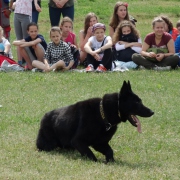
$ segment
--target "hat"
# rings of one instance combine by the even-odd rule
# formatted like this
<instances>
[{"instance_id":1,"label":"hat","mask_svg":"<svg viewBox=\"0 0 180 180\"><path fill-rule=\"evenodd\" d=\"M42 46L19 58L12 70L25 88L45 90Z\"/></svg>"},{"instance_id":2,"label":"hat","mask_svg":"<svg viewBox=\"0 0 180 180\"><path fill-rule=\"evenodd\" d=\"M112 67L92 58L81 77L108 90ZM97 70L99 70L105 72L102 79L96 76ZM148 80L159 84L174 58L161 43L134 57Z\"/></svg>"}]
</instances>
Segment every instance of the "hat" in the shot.
<instances>
[{"instance_id":1,"label":"hat","mask_svg":"<svg viewBox=\"0 0 180 180\"><path fill-rule=\"evenodd\" d=\"M97 29L101 28L102 30L103 28L105 32L106 28L104 24L100 23L95 23L97 24L94 24L92 28L92 32L93 32Z\"/></svg>"}]
</instances>

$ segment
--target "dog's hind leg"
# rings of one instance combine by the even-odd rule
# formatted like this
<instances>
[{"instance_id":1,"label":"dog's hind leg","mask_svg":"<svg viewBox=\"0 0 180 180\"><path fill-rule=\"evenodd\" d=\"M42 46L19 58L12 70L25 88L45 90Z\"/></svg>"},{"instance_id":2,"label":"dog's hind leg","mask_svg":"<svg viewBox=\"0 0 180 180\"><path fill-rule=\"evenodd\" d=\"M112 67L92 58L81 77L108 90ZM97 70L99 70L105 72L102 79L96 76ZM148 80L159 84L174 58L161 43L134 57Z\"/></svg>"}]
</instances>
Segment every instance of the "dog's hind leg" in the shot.
<instances>
[{"instance_id":1,"label":"dog's hind leg","mask_svg":"<svg viewBox=\"0 0 180 180\"><path fill-rule=\"evenodd\" d=\"M104 143L104 144L93 145L93 147L95 150L101 152L104 156L105 154L106 160L106 162L114 162L113 151L109 144L108 143Z\"/></svg>"},{"instance_id":2,"label":"dog's hind leg","mask_svg":"<svg viewBox=\"0 0 180 180\"><path fill-rule=\"evenodd\" d=\"M85 156L92 160L96 162L97 160L97 159L93 153L90 149L86 144L87 143L84 143L76 139L73 139L71 143L73 147L79 151L82 156Z\"/></svg>"}]
</instances>

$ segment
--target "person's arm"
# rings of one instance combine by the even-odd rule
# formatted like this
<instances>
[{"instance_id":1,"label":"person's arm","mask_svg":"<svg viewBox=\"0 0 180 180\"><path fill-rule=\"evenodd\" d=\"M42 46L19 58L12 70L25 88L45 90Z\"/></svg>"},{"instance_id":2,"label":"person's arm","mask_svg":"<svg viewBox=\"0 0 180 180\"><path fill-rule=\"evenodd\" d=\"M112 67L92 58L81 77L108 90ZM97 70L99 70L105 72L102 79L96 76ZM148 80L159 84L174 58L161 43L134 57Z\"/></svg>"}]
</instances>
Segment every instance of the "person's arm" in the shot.
<instances>
[{"instance_id":1,"label":"person's arm","mask_svg":"<svg viewBox=\"0 0 180 180\"><path fill-rule=\"evenodd\" d=\"M167 47L169 52L164 54L165 57L167 57L171 55L175 54L175 48L173 39L169 39L171 40L167 43Z\"/></svg>"},{"instance_id":2,"label":"person's arm","mask_svg":"<svg viewBox=\"0 0 180 180\"><path fill-rule=\"evenodd\" d=\"M7 56L9 54L11 46L10 43L6 45L5 44L5 48L4 52Z\"/></svg>"},{"instance_id":3,"label":"person's arm","mask_svg":"<svg viewBox=\"0 0 180 180\"><path fill-rule=\"evenodd\" d=\"M133 47L142 47L142 43L136 42L130 42L120 41L118 42L120 45L124 45L124 48Z\"/></svg>"},{"instance_id":4,"label":"person's arm","mask_svg":"<svg viewBox=\"0 0 180 180\"><path fill-rule=\"evenodd\" d=\"M137 43L136 46L132 46L131 49L138 53L141 53L142 49L142 42L141 38L139 38Z\"/></svg>"},{"instance_id":5,"label":"person's arm","mask_svg":"<svg viewBox=\"0 0 180 180\"><path fill-rule=\"evenodd\" d=\"M131 49L135 51L137 53L141 53L142 49L142 47L131 47Z\"/></svg>"},{"instance_id":6,"label":"person's arm","mask_svg":"<svg viewBox=\"0 0 180 180\"><path fill-rule=\"evenodd\" d=\"M34 0L34 4L37 11L40 12L41 12L41 9L39 5L38 4L37 0Z\"/></svg>"},{"instance_id":7,"label":"person's arm","mask_svg":"<svg viewBox=\"0 0 180 180\"><path fill-rule=\"evenodd\" d=\"M24 39L20 40L16 40L12 42L13 45L18 46L22 45L25 41Z\"/></svg>"},{"instance_id":8,"label":"person's arm","mask_svg":"<svg viewBox=\"0 0 180 180\"><path fill-rule=\"evenodd\" d=\"M112 47L112 38L110 36L105 39L107 39L107 43L103 45L100 49L100 51L103 51Z\"/></svg>"},{"instance_id":9,"label":"person's arm","mask_svg":"<svg viewBox=\"0 0 180 180\"><path fill-rule=\"evenodd\" d=\"M119 44L119 43L118 41L115 45L116 50L118 51L126 49L127 47L131 47L131 49L138 53L140 53L142 49L142 44L137 42L130 44L132 43L124 44Z\"/></svg>"},{"instance_id":10,"label":"person's arm","mask_svg":"<svg viewBox=\"0 0 180 180\"><path fill-rule=\"evenodd\" d=\"M91 47L91 42L89 41L85 44L84 49L87 53L92 55L93 57L94 52Z\"/></svg>"},{"instance_id":11,"label":"person's arm","mask_svg":"<svg viewBox=\"0 0 180 180\"><path fill-rule=\"evenodd\" d=\"M20 43L20 47L27 47L34 46L43 41L39 38L36 39L32 41L26 42L24 41L21 45Z\"/></svg>"},{"instance_id":12,"label":"person's arm","mask_svg":"<svg viewBox=\"0 0 180 180\"><path fill-rule=\"evenodd\" d=\"M50 67L47 59L44 59L43 61L45 65L44 67L45 67L44 71L47 72L49 72L49 69Z\"/></svg>"},{"instance_id":13,"label":"person's arm","mask_svg":"<svg viewBox=\"0 0 180 180\"><path fill-rule=\"evenodd\" d=\"M118 41L115 45L116 52L117 51L124 50L125 49L125 45L123 44L119 44L119 43Z\"/></svg>"},{"instance_id":14,"label":"person's arm","mask_svg":"<svg viewBox=\"0 0 180 180\"><path fill-rule=\"evenodd\" d=\"M88 40L92 35L92 27L89 27L86 35L84 39L84 32L82 31L80 31L79 36L80 43L80 47L81 51L85 51L84 48L85 44L89 41Z\"/></svg>"},{"instance_id":15,"label":"person's arm","mask_svg":"<svg viewBox=\"0 0 180 180\"><path fill-rule=\"evenodd\" d=\"M148 50L150 46L145 42L144 42L142 46L142 48L141 55L147 57L151 57L150 54L150 52L147 52L147 48ZM154 55L153 57L155 57ZM155 53L154 52L154 54L155 54Z\"/></svg>"},{"instance_id":16,"label":"person's arm","mask_svg":"<svg viewBox=\"0 0 180 180\"><path fill-rule=\"evenodd\" d=\"M13 10L13 7L12 9L14 1L12 0L10 0L9 3L9 9L12 10Z\"/></svg>"}]
</instances>

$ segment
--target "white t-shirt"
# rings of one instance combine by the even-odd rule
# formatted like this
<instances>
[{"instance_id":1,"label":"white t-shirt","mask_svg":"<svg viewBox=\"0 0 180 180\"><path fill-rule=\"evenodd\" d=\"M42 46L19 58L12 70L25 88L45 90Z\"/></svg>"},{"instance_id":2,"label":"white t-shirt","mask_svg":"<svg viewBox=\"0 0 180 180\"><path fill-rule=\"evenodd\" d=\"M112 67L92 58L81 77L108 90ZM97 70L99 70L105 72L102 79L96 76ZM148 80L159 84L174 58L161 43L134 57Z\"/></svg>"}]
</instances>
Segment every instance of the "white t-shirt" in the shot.
<instances>
[{"instance_id":1,"label":"white t-shirt","mask_svg":"<svg viewBox=\"0 0 180 180\"><path fill-rule=\"evenodd\" d=\"M99 40L98 42L95 36L90 37L88 40L91 44L91 48L95 50L96 50L102 47L102 46L103 41L99 42ZM103 45L105 45L108 41L108 40L112 38L109 36L104 36L105 40L104 39L104 44ZM98 54L101 56L101 60L103 58L104 54L104 52L102 52Z\"/></svg>"}]
</instances>

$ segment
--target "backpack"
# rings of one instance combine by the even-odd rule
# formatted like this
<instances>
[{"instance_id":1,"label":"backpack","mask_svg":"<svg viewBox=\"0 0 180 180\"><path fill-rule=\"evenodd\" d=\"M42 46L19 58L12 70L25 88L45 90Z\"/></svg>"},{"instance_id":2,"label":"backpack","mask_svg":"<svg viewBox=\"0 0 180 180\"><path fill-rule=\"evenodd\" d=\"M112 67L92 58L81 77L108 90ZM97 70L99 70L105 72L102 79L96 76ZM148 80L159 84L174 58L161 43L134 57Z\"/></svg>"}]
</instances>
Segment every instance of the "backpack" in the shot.
<instances>
[{"instance_id":1,"label":"backpack","mask_svg":"<svg viewBox=\"0 0 180 180\"><path fill-rule=\"evenodd\" d=\"M73 69L77 68L79 61L80 54L78 49L72 46L70 46L72 55L73 55L74 63L72 67L72 69Z\"/></svg>"},{"instance_id":2,"label":"backpack","mask_svg":"<svg viewBox=\"0 0 180 180\"><path fill-rule=\"evenodd\" d=\"M0 68L1 66L1 65L5 59L7 61L11 64L17 64L18 66L18 63L14 60L8 57L1 54L0 55Z\"/></svg>"},{"instance_id":3,"label":"backpack","mask_svg":"<svg viewBox=\"0 0 180 180\"><path fill-rule=\"evenodd\" d=\"M78 49L73 46L72 47L70 42L66 43L70 46L71 50L71 54L73 55L74 63L71 69L73 69L77 68L79 61L80 54Z\"/></svg>"}]
</instances>

